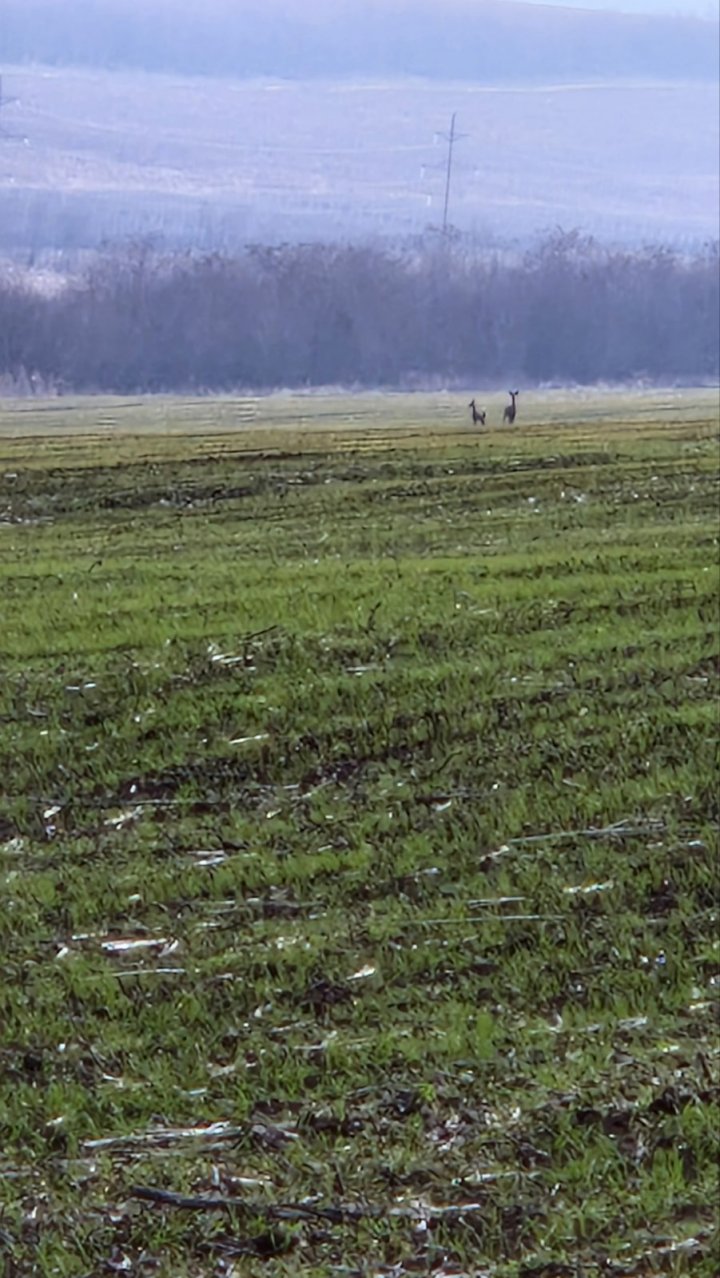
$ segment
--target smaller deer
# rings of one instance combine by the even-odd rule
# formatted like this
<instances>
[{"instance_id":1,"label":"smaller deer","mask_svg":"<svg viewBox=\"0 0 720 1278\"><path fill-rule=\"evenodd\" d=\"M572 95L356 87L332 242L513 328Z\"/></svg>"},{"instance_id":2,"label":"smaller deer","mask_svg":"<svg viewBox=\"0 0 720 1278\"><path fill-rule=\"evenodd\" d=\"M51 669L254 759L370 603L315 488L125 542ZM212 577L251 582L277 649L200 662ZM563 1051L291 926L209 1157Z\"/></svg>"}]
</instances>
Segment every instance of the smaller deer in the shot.
<instances>
[{"instance_id":1,"label":"smaller deer","mask_svg":"<svg viewBox=\"0 0 720 1278\"><path fill-rule=\"evenodd\" d=\"M507 421L511 426L514 422L517 411L516 399L519 394L519 390L511 391L508 392L511 398L511 403L505 407L503 415L503 423Z\"/></svg>"},{"instance_id":2,"label":"smaller deer","mask_svg":"<svg viewBox=\"0 0 720 1278\"><path fill-rule=\"evenodd\" d=\"M483 409L478 411L474 398L468 406L472 409L472 420L474 424L480 423L483 427L486 423L486 411Z\"/></svg>"}]
</instances>

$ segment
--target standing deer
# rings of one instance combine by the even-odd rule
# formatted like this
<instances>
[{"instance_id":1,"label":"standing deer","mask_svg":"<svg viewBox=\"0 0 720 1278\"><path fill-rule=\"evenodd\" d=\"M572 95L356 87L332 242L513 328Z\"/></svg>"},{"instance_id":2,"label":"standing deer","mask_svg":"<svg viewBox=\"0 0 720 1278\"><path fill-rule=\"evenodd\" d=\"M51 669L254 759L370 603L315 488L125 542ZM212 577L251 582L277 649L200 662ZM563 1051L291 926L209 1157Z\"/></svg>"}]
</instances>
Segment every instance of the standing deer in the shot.
<instances>
[{"instance_id":1,"label":"standing deer","mask_svg":"<svg viewBox=\"0 0 720 1278\"><path fill-rule=\"evenodd\" d=\"M505 407L503 415L503 423L507 421L511 426L514 422L517 411L516 399L519 394L519 390L511 391L508 392L511 398L511 403Z\"/></svg>"},{"instance_id":2,"label":"standing deer","mask_svg":"<svg viewBox=\"0 0 720 1278\"><path fill-rule=\"evenodd\" d=\"M486 410L477 410L475 400L473 399L468 406L472 411L472 420L474 424L480 423L484 426L486 423Z\"/></svg>"}]
</instances>

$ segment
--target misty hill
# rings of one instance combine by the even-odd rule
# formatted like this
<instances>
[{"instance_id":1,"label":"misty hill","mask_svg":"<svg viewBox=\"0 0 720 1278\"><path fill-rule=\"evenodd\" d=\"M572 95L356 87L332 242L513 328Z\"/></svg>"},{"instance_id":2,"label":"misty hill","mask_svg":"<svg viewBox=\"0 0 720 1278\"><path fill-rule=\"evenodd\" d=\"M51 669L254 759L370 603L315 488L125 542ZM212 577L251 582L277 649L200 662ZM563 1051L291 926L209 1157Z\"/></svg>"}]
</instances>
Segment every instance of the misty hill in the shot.
<instances>
[{"instance_id":1,"label":"misty hill","mask_svg":"<svg viewBox=\"0 0 720 1278\"><path fill-rule=\"evenodd\" d=\"M717 25L697 18L609 13L539 6L500 0L314 0L163 0L3 0L0 34L0 63L34 62L238 77L417 76L491 83L515 81L611 78L716 79L719 63Z\"/></svg>"},{"instance_id":2,"label":"misty hill","mask_svg":"<svg viewBox=\"0 0 720 1278\"><path fill-rule=\"evenodd\" d=\"M625 242L696 244L717 236L719 126L716 88L707 84L645 83L503 86L425 80L351 81L229 80L101 70L17 67L5 71L5 93L16 100L3 111L4 136L0 136L0 251L91 247L102 241L151 234L169 246L235 249L250 241L413 235L442 220L446 148L441 136L455 110L464 138L455 148L450 214L452 224L489 244L521 240L558 225Z\"/></svg>"}]
</instances>

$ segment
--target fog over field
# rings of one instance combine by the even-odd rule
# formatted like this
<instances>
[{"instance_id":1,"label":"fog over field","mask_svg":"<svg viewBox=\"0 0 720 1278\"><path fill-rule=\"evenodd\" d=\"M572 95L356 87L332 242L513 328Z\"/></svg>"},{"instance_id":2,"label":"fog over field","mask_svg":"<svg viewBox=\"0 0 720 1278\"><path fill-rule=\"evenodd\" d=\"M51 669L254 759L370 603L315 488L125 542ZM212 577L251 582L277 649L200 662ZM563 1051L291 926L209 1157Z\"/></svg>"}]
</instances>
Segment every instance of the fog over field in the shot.
<instances>
[{"instance_id":1,"label":"fog over field","mask_svg":"<svg viewBox=\"0 0 720 1278\"><path fill-rule=\"evenodd\" d=\"M291 0L209 0L200 8L186 0L4 0L0 40L3 104L0 120L0 252L89 249L101 242L148 234L166 246L235 249L249 241L417 235L443 219L447 129L454 111L462 138L454 150L449 222L487 245L514 245L560 224L622 243L668 242L690 247L718 234L718 26L699 17L704 7L645 2L640 14L494 0L348 0L341 6L322 0L302 5Z\"/></svg>"},{"instance_id":2,"label":"fog over field","mask_svg":"<svg viewBox=\"0 0 720 1278\"><path fill-rule=\"evenodd\" d=\"M234 249L251 240L417 234L442 220L447 146L441 135L455 110L463 138L456 147L449 214L452 224L488 244L507 244L560 224L625 242L699 243L716 233L718 127L712 87L702 84L537 85L530 88L448 81L395 80L384 82L190 79L136 72L19 68L6 78L21 101L6 114L19 136L5 139L0 150L9 177L0 194L0 243L7 252L18 246L83 248L139 232L157 235L169 246Z\"/></svg>"}]
</instances>

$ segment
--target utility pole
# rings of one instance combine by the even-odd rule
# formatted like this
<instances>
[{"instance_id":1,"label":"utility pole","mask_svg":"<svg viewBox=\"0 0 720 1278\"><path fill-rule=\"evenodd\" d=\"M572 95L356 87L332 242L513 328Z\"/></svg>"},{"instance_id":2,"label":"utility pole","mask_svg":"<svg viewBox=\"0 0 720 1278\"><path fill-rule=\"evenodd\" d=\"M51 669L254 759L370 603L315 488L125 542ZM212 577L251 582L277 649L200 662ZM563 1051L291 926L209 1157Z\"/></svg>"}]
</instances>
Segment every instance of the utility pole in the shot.
<instances>
[{"instance_id":1,"label":"utility pole","mask_svg":"<svg viewBox=\"0 0 720 1278\"><path fill-rule=\"evenodd\" d=\"M453 111L449 135L448 133L439 135L448 141L448 148L444 206L442 229L443 235L447 234L448 213L453 152L455 143L468 135L466 134L457 134L455 131L456 113Z\"/></svg>"}]
</instances>

